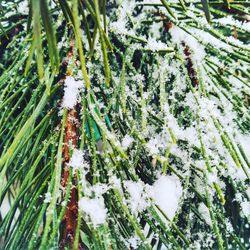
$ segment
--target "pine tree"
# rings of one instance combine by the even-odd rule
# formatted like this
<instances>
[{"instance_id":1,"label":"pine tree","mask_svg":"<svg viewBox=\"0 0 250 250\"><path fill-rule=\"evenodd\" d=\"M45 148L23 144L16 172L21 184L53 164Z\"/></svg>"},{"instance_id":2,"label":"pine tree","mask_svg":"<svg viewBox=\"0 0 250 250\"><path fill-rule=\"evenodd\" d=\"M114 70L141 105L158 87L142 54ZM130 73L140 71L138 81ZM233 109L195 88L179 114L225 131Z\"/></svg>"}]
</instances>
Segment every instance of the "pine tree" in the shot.
<instances>
[{"instance_id":1,"label":"pine tree","mask_svg":"<svg viewBox=\"0 0 250 250\"><path fill-rule=\"evenodd\" d=\"M249 249L250 245L250 134L250 111L249 107L250 89L250 2L237 0L151 0L74 0L70 1L34 0L0 0L0 214L0 249L6 250L27 249L99 249Z\"/></svg>"}]
</instances>

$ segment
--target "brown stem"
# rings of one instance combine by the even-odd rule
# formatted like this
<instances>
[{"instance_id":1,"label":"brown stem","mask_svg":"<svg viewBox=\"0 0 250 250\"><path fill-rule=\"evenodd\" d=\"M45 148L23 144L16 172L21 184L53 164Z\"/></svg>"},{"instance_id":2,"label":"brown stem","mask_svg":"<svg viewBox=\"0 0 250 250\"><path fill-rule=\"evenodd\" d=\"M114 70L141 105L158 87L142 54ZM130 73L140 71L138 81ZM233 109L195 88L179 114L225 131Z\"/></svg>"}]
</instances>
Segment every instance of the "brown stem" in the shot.
<instances>
[{"instance_id":1,"label":"brown stem","mask_svg":"<svg viewBox=\"0 0 250 250\"><path fill-rule=\"evenodd\" d=\"M238 33L237 28L238 27L234 26L233 33L233 37L236 39L238 39Z\"/></svg>"},{"instance_id":2,"label":"brown stem","mask_svg":"<svg viewBox=\"0 0 250 250\"><path fill-rule=\"evenodd\" d=\"M72 186L70 192L70 197L68 205L62 221L62 233L60 245L59 249L62 250L67 246L73 249L74 242L76 235L78 212L78 195L76 175L74 174L72 181ZM68 164L70 159L70 147L76 148L78 139L77 132L77 115L76 106L72 109L67 111L66 118L65 131L64 140L63 155L64 159L61 183L65 190L68 184L70 173ZM72 40L70 50L67 56L67 62L73 57L74 40ZM80 239L78 246L78 249L81 250L86 249ZM71 73L67 71L67 75L70 75Z\"/></svg>"},{"instance_id":3,"label":"brown stem","mask_svg":"<svg viewBox=\"0 0 250 250\"><path fill-rule=\"evenodd\" d=\"M65 245L69 245L72 250L73 247L77 225L78 209L78 194L76 186L76 177L74 174L72 182L72 186L70 194L70 200L62 222L62 239L60 249L64 249ZM66 120L66 124L64 142L64 147L63 151L64 159L64 165L62 177L62 186L66 188L68 183L69 175L70 174L68 164L70 157L70 146L75 147L77 146L77 132L76 127L77 113L75 109L71 109L73 110L67 111ZM82 249L80 243L78 249Z\"/></svg>"},{"instance_id":4,"label":"brown stem","mask_svg":"<svg viewBox=\"0 0 250 250\"><path fill-rule=\"evenodd\" d=\"M160 17L163 23L163 27L165 31L169 31L173 26L173 24L162 12L158 11L154 14L157 16L161 16Z\"/></svg>"},{"instance_id":5,"label":"brown stem","mask_svg":"<svg viewBox=\"0 0 250 250\"><path fill-rule=\"evenodd\" d=\"M190 56L191 56L190 48L186 45L184 41L183 40L182 44L184 48L184 53L186 57L186 67L188 71L188 74L191 80L192 84L193 87L197 87L199 83L197 76L197 73L194 67L194 65ZM166 16L159 11L155 13L155 15L160 16L163 22L163 24L164 30L168 32L173 26L173 24L170 20L166 20Z\"/></svg>"},{"instance_id":6,"label":"brown stem","mask_svg":"<svg viewBox=\"0 0 250 250\"><path fill-rule=\"evenodd\" d=\"M184 53L186 57L186 67L188 71L189 78L191 79L192 85L193 87L197 87L199 83L198 81L196 69L195 71L194 66L190 56L191 54L190 49L183 41L182 44L184 47Z\"/></svg>"}]
</instances>

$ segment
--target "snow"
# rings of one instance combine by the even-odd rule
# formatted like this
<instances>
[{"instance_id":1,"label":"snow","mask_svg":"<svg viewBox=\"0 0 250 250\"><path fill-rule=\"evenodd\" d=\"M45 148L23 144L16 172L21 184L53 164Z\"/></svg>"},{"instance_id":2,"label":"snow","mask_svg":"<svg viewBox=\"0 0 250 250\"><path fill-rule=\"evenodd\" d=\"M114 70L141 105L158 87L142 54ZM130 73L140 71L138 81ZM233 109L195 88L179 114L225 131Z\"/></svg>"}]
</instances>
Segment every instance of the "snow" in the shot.
<instances>
[{"instance_id":1,"label":"snow","mask_svg":"<svg viewBox=\"0 0 250 250\"><path fill-rule=\"evenodd\" d=\"M111 23L110 26L110 30L117 33L118 34L127 35L125 34L134 35L134 30L128 30L126 26L129 19L128 20L128 16L130 16L134 9L136 4L135 5L135 1L122 1L122 2L118 9L117 8L118 20L116 21Z\"/></svg>"},{"instance_id":2,"label":"snow","mask_svg":"<svg viewBox=\"0 0 250 250\"><path fill-rule=\"evenodd\" d=\"M248 158L250 155L250 146L249 148L250 142L250 134L244 134L238 133L236 136L236 142L241 145L245 152L245 153L247 156Z\"/></svg>"},{"instance_id":3,"label":"snow","mask_svg":"<svg viewBox=\"0 0 250 250\"><path fill-rule=\"evenodd\" d=\"M121 194L123 205L128 207L135 221L140 225L142 213L151 205L158 205L171 221L190 199L184 199L197 195L189 187L193 188L203 197L208 187L210 197L214 199L216 191L213 184L217 183L223 192L231 183L224 180L230 176L238 193L236 201L241 207L241 215L250 216L250 205L247 201L245 192L250 196L247 177L242 168L237 167L232 156L232 150L230 145L234 145L237 153L248 171L248 167L236 145L240 143L249 159L250 137L248 131L240 132L235 122L249 121L248 111L243 99L243 90L248 93L248 87L238 78L246 82L249 64L240 59L236 62L228 52L238 52L233 56L247 56L244 51L236 49L227 43L245 46L233 37L218 39L212 32L220 29L220 25L230 25L232 35L235 26L239 32L240 39L242 30L249 30L249 23L237 21L231 16L219 19L213 18L213 26L208 24L199 5L188 4L184 17L179 8L175 11L175 5L171 6L179 18L168 32L164 29L159 12L163 15L166 10L162 7L157 10L153 7L135 7L135 3L141 5L142 1L126 0L112 0L120 5L113 10L109 8L107 22L107 36L111 30L119 35L113 34L119 41L121 48L127 48L125 55L123 49L119 52L123 54L126 65L126 84L124 92L127 98L125 115L120 108L120 59L113 66L114 60L110 58L113 83L109 88L103 86L104 82L103 65L99 63L102 53L98 33L92 60L88 56L89 44L85 45L87 70L93 83L91 90L97 101L93 104L87 103L91 118L95 120L101 131L108 145L101 150L98 143L96 155L94 151L95 143L84 143L85 152L73 147L68 166L74 171L78 169L80 176L79 191L84 197L79 200L79 208L82 212L84 219L89 219L96 227L113 217L108 218L108 211L104 202L105 193L112 189ZM81 92L84 87L80 65L76 55L74 66L74 75L65 78L62 106L67 109L73 109L81 100ZM208 236L204 236L203 224L212 225L208 208L205 204L196 202L197 210L204 221L196 220L196 214L188 212L190 227L183 229L182 223L177 223L188 237L192 240L192 223L197 223L196 228L203 236L193 243L205 248L202 241L204 237L215 237L211 230ZM188 83L189 77L183 49L188 46L195 74L199 80L199 88L190 91ZM170 54L143 53L140 67L134 67L134 51L148 49L154 51L163 50L172 46L177 49L175 56ZM111 132L107 127L105 121L96 114L97 108L105 108L114 126ZM138 248L138 238L131 230L126 237L129 248ZM209 185L205 188L203 174L207 172L207 162L213 170L207 174ZM220 136L226 131L232 140L225 146ZM169 174L174 170L187 181L191 181L184 186L177 176ZM91 164L96 164L94 174L101 183L92 182L93 171L89 171ZM47 193L40 197L47 203L51 202L51 192ZM20 1L12 8L26 8L27 1ZM132 35L145 40L145 44L124 36ZM67 47L68 39L63 37L58 48ZM187 127L179 120L189 115L190 121ZM211 209L217 213L224 212L216 209L217 205L211 200ZM221 123L221 132L216 128L213 119ZM5 215L9 207L4 201L2 209ZM149 237L157 237L157 231L150 234L142 232ZM121 211L113 215L119 223ZM168 164L167 175L161 175L166 166L164 162ZM148 208L147 215L150 220L153 216ZM161 0L147 0L148 3L157 3ZM87 35L82 35L83 43L87 42ZM179 111L183 108L189 107L187 113ZM142 117L146 119L145 126L141 126ZM117 235L120 235L120 226L117 222ZM61 25L62 15L55 24ZM12 85L16 87L13 76L10 80ZM220 81L220 77L216 77L218 72L225 81ZM170 0L171 3L175 2L180 6L178 0ZM218 32L218 37L223 37L223 32ZM226 88L226 81L231 88ZM155 218L156 227L159 223ZM210 63L215 71L209 67ZM83 128L85 124L78 124ZM159 211L160 218L164 218ZM210 79L214 76L214 82ZM115 49L113 56L117 53Z\"/></svg>"},{"instance_id":4,"label":"snow","mask_svg":"<svg viewBox=\"0 0 250 250\"><path fill-rule=\"evenodd\" d=\"M105 223L107 216L107 210L105 207L104 201L103 197L92 198L84 197L79 200L79 208L90 217L91 221L95 227L101 224Z\"/></svg>"},{"instance_id":5,"label":"snow","mask_svg":"<svg viewBox=\"0 0 250 250\"><path fill-rule=\"evenodd\" d=\"M129 148L132 143L133 143L134 139L127 134L126 134L122 140L121 144L122 146L125 150Z\"/></svg>"},{"instance_id":6,"label":"snow","mask_svg":"<svg viewBox=\"0 0 250 250\"><path fill-rule=\"evenodd\" d=\"M247 217L249 217L250 215L250 202L246 201L242 202L241 201L241 206L243 214Z\"/></svg>"},{"instance_id":7,"label":"snow","mask_svg":"<svg viewBox=\"0 0 250 250\"><path fill-rule=\"evenodd\" d=\"M203 203L200 203L198 207L198 210L199 212L202 216L206 223L210 226L212 226L212 222L210 216L209 210L207 206Z\"/></svg>"},{"instance_id":8,"label":"snow","mask_svg":"<svg viewBox=\"0 0 250 250\"><path fill-rule=\"evenodd\" d=\"M183 43L184 42L192 51L191 58L198 63L202 61L203 61L204 58L206 54L204 50L204 48L194 37L190 35L182 29L176 26L173 27L173 28L168 31L170 32L173 42L179 45Z\"/></svg>"},{"instance_id":9,"label":"snow","mask_svg":"<svg viewBox=\"0 0 250 250\"><path fill-rule=\"evenodd\" d=\"M192 28L192 32L200 38L203 42L207 44L212 44L210 45L214 46L219 49L224 49L228 51L229 52L233 52L233 50L231 46L226 43L215 37L209 33L199 29L194 28L193 30Z\"/></svg>"},{"instance_id":10,"label":"snow","mask_svg":"<svg viewBox=\"0 0 250 250\"><path fill-rule=\"evenodd\" d=\"M159 153L159 149L158 140L155 138L151 138L153 139L150 139L146 145L151 155L157 154Z\"/></svg>"},{"instance_id":11,"label":"snow","mask_svg":"<svg viewBox=\"0 0 250 250\"><path fill-rule=\"evenodd\" d=\"M214 22L220 24L224 26L225 25L234 26L241 29L245 30L249 32L250 30L250 24L248 21L242 22L243 21L239 21L235 19L231 16L227 16L219 19L214 19Z\"/></svg>"},{"instance_id":12,"label":"snow","mask_svg":"<svg viewBox=\"0 0 250 250\"><path fill-rule=\"evenodd\" d=\"M126 189L130 196L130 197L128 200L129 206L132 212L132 213L136 214L139 212L141 212L146 209L149 204L147 201L147 195L145 190L145 186L143 182L141 181L136 182L130 181L125 181L123 182Z\"/></svg>"},{"instance_id":13,"label":"snow","mask_svg":"<svg viewBox=\"0 0 250 250\"><path fill-rule=\"evenodd\" d=\"M132 181L124 181L123 183L126 190L129 194L129 199L128 197L127 202L132 213L137 215L139 213L144 211L150 205L150 201L158 205L162 210L166 214L171 221L175 215L177 211L180 199L182 195L182 186L178 177L171 175L161 175L155 182L152 186L145 184L140 180L136 182Z\"/></svg>"},{"instance_id":14,"label":"snow","mask_svg":"<svg viewBox=\"0 0 250 250\"><path fill-rule=\"evenodd\" d=\"M115 188L119 190L121 189L121 180L114 175L111 175L109 179L110 184Z\"/></svg>"},{"instance_id":15,"label":"snow","mask_svg":"<svg viewBox=\"0 0 250 250\"><path fill-rule=\"evenodd\" d=\"M80 150L74 148L73 151L73 153L71 157L69 162L69 166L71 166L74 170L84 165L83 152Z\"/></svg>"},{"instance_id":16,"label":"snow","mask_svg":"<svg viewBox=\"0 0 250 250\"><path fill-rule=\"evenodd\" d=\"M50 192L46 192L48 193L45 193L45 196L44 203L50 203L50 202L52 198L52 196Z\"/></svg>"},{"instance_id":17,"label":"snow","mask_svg":"<svg viewBox=\"0 0 250 250\"><path fill-rule=\"evenodd\" d=\"M208 172L207 175L208 183L212 184L217 182L218 180L217 176L215 172Z\"/></svg>"},{"instance_id":18,"label":"snow","mask_svg":"<svg viewBox=\"0 0 250 250\"><path fill-rule=\"evenodd\" d=\"M124 20L120 20L116 22L113 22L111 25L111 29L112 31L117 33L120 34L126 34L128 32L126 26L126 21Z\"/></svg>"},{"instance_id":19,"label":"snow","mask_svg":"<svg viewBox=\"0 0 250 250\"><path fill-rule=\"evenodd\" d=\"M133 76L133 80L138 83L140 83L144 81L145 81L145 76L142 74L137 74Z\"/></svg>"},{"instance_id":20,"label":"snow","mask_svg":"<svg viewBox=\"0 0 250 250\"><path fill-rule=\"evenodd\" d=\"M250 186L249 186L246 191L248 197L250 198Z\"/></svg>"},{"instance_id":21,"label":"snow","mask_svg":"<svg viewBox=\"0 0 250 250\"><path fill-rule=\"evenodd\" d=\"M80 92L83 87L83 81L79 80L77 81L71 76L67 76L64 83L64 91L63 104L62 106L68 109L72 109L79 101L80 96Z\"/></svg>"},{"instance_id":22,"label":"snow","mask_svg":"<svg viewBox=\"0 0 250 250\"><path fill-rule=\"evenodd\" d=\"M0 213L2 218L6 218L5 217L8 213L11 208L11 204L7 196L4 197L6 198L4 198L2 203L0 207Z\"/></svg>"},{"instance_id":23,"label":"snow","mask_svg":"<svg viewBox=\"0 0 250 250\"><path fill-rule=\"evenodd\" d=\"M164 176L160 176L160 178L153 184L150 194L151 192L151 197L155 202L163 211L168 217L171 221L173 219L177 211L180 199L183 191L181 183L178 177L171 175L168 175Z\"/></svg>"},{"instance_id":24,"label":"snow","mask_svg":"<svg viewBox=\"0 0 250 250\"><path fill-rule=\"evenodd\" d=\"M146 48L147 49L154 51L153 52L162 50L166 50L170 48L167 45L160 41L158 41L154 38L149 38L148 41Z\"/></svg>"},{"instance_id":25,"label":"snow","mask_svg":"<svg viewBox=\"0 0 250 250\"><path fill-rule=\"evenodd\" d=\"M162 4L160 0L145 0L140 4Z\"/></svg>"},{"instance_id":26,"label":"snow","mask_svg":"<svg viewBox=\"0 0 250 250\"><path fill-rule=\"evenodd\" d=\"M110 189L110 187L106 184L100 183L95 184L91 189L93 193L94 191L94 193L96 197L100 197Z\"/></svg>"},{"instance_id":27,"label":"snow","mask_svg":"<svg viewBox=\"0 0 250 250\"><path fill-rule=\"evenodd\" d=\"M247 179L247 177L243 169L236 166L235 165L232 159L228 157L229 159L227 160L231 163L227 164L228 165L231 167L228 169L228 175L230 175L233 179L237 180L241 180L243 181Z\"/></svg>"},{"instance_id":28,"label":"snow","mask_svg":"<svg viewBox=\"0 0 250 250\"><path fill-rule=\"evenodd\" d=\"M23 1L19 1L17 4L17 11L22 14L24 15L28 15L29 11L29 5L28 0L21 0Z\"/></svg>"},{"instance_id":29,"label":"snow","mask_svg":"<svg viewBox=\"0 0 250 250\"><path fill-rule=\"evenodd\" d=\"M127 240L126 244L129 249L130 249L131 246L132 248L133 249L137 249L137 247L138 247L141 240L140 239L137 235L128 239Z\"/></svg>"}]
</instances>

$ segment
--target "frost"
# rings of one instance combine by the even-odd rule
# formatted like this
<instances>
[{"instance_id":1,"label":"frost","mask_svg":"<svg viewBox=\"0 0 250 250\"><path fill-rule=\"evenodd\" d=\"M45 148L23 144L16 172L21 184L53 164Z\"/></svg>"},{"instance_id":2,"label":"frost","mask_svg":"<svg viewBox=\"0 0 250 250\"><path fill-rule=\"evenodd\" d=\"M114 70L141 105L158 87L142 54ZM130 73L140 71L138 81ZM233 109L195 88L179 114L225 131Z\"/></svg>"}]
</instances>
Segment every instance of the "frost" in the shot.
<instances>
[{"instance_id":1,"label":"frost","mask_svg":"<svg viewBox=\"0 0 250 250\"><path fill-rule=\"evenodd\" d=\"M91 90L85 93L83 77L76 44L74 50L74 58L69 63L73 70L72 75L65 78L63 99L60 114L67 109L74 109L78 112L77 131L85 135L78 142L84 144L84 152L70 145L70 159L66 166L79 174L79 211L85 220L96 227L106 222L114 223L113 234L128 249L144 248L143 244L130 220L139 225L147 242L155 241L155 248L161 248L162 238L169 235L161 228L159 216L168 228L168 223L161 211L171 220L175 219L176 225L190 242L190 249L212 249L217 246L215 230L211 220L207 203L201 203L200 197L205 198L207 190L211 201L211 211L215 212L215 221L221 216L226 224L225 229L218 225L223 236L232 238L230 234L237 234L230 213L224 213L216 189L219 185L223 193L233 189L236 196L226 195L226 206L230 205L238 214L234 213L235 219L245 221L250 215L249 206L250 189L247 176L250 144L249 123L249 63L247 59L249 50L245 50L247 43L246 37L250 29L250 22L239 21L247 16L242 16L237 20L236 14L217 19L215 15L211 24L207 22L199 0L189 0L183 13L179 0L169 0L170 7L177 17L172 26L167 28L169 13L159 0L112 0L107 2L106 25L103 26L104 12L101 16L101 27L105 26L104 39L107 46L102 47L101 30L92 25L89 26L91 37L96 36L94 47L91 53L86 32L81 30L81 37L86 55L86 66L91 82ZM11 123L19 117L10 105L16 101L12 97L19 85L24 87L21 92L27 100L32 96L26 88L25 77L19 84L15 76L15 67L7 78L11 86L3 97L3 110L7 112L10 109L14 117L7 117L3 132L14 128ZM19 32L17 38L10 43L3 55L3 62L7 61L9 53L15 58L10 49L18 51L20 44L27 56L30 40L24 38L18 27L13 33ZM50 2L49 8L53 16L53 24L57 30L65 26L65 34L70 34L72 27L65 25L63 14L56 10L57 4ZM13 16L17 12L26 13L28 1L15 0L7 12L6 18L17 19ZM69 37L57 34L58 48L61 56L70 48ZM87 126L97 125L102 138L97 142L92 140ZM65 187L60 187L56 199L61 205L67 207L67 202L64 198ZM112 82L109 87L105 85L105 74L109 64ZM47 203L51 203L52 194L48 192L40 197ZM2 24L7 31L13 26L4 17ZM122 65L125 65L125 83L121 87ZM108 53L108 65L103 65L104 48ZM6 208L4 203L0 215L6 215L11 206ZM81 96L85 98L87 110L80 106ZM169 244L165 249L173 249L173 238L169 237ZM194 76L198 82L193 89L190 85ZM61 130L60 122L56 120L56 134ZM172 47L176 49L174 53L161 53ZM21 156L23 152L17 155L17 162L27 159ZM188 209L190 200L196 209L192 211ZM16 70L24 71L23 65L17 65ZM45 110L39 115L38 124L45 114ZM128 221L124 218L127 212L132 214ZM41 138L50 138L50 129L45 129L49 134ZM107 125L106 113L113 128ZM151 207L156 208L158 216L152 212ZM228 247L233 249L233 245L228 239ZM50 148L45 159L50 159ZM27 26L25 18L19 21ZM100 240L106 240L101 231ZM114 49L108 47L110 41ZM47 33L42 29L43 37ZM207 182L203 181L206 173ZM73 4L69 1L70 9ZM35 106L36 99L32 98ZM121 199L117 199L118 192ZM185 214L181 215L181 208Z\"/></svg>"}]
</instances>

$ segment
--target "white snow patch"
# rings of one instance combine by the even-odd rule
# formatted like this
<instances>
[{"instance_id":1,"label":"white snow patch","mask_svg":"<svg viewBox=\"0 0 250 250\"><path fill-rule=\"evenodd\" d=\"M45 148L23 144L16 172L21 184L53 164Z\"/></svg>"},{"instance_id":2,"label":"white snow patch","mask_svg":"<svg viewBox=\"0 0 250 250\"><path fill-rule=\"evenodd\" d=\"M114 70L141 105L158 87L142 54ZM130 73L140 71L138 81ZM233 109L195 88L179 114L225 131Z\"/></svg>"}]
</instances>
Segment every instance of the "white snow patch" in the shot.
<instances>
[{"instance_id":1,"label":"white snow patch","mask_svg":"<svg viewBox=\"0 0 250 250\"><path fill-rule=\"evenodd\" d=\"M70 109L72 109L79 101L80 95L80 91L83 87L83 81L77 81L71 76L67 76L64 83L64 92L63 103L63 107Z\"/></svg>"},{"instance_id":2,"label":"white snow patch","mask_svg":"<svg viewBox=\"0 0 250 250\"><path fill-rule=\"evenodd\" d=\"M153 185L151 191L151 196L152 198L155 202L163 211L169 218L171 220L173 219L175 215L178 208L179 201L182 195L183 190L182 187L181 183L178 177L174 176L169 176L165 175L167 176L161 176Z\"/></svg>"},{"instance_id":3,"label":"white snow patch","mask_svg":"<svg viewBox=\"0 0 250 250\"><path fill-rule=\"evenodd\" d=\"M154 38L149 38L148 41L146 48L147 49L154 51L166 50L170 48L167 45L160 41L158 41Z\"/></svg>"},{"instance_id":4,"label":"white snow patch","mask_svg":"<svg viewBox=\"0 0 250 250\"><path fill-rule=\"evenodd\" d=\"M245 201L241 203L241 206L243 214L247 217L250 216L250 202L246 201Z\"/></svg>"},{"instance_id":5,"label":"white snow patch","mask_svg":"<svg viewBox=\"0 0 250 250\"><path fill-rule=\"evenodd\" d=\"M215 171L213 172L208 172L207 174L208 182L211 184L215 183L219 180L218 179L216 172Z\"/></svg>"},{"instance_id":6,"label":"white snow patch","mask_svg":"<svg viewBox=\"0 0 250 250\"><path fill-rule=\"evenodd\" d=\"M128 135L124 135L126 136L124 137L121 144L124 149L130 148L128 147L133 143L134 139Z\"/></svg>"},{"instance_id":7,"label":"white snow patch","mask_svg":"<svg viewBox=\"0 0 250 250\"><path fill-rule=\"evenodd\" d=\"M130 196L130 199L128 199L129 206L132 212L133 213L138 214L136 213L141 212L146 209L148 205L146 192L144 189L145 186L143 182L141 181L136 182L130 181L124 181L124 185Z\"/></svg>"},{"instance_id":8,"label":"white snow patch","mask_svg":"<svg viewBox=\"0 0 250 250\"><path fill-rule=\"evenodd\" d=\"M27 0L22 0L24 1L19 1L17 4L17 11L22 14L25 15L27 15L29 12L29 4Z\"/></svg>"},{"instance_id":9,"label":"white snow patch","mask_svg":"<svg viewBox=\"0 0 250 250\"><path fill-rule=\"evenodd\" d=\"M73 153L69 162L69 166L71 166L74 170L84 165L83 152L81 150L75 149L74 148Z\"/></svg>"},{"instance_id":10,"label":"white snow patch","mask_svg":"<svg viewBox=\"0 0 250 250\"><path fill-rule=\"evenodd\" d=\"M245 153L248 157L250 154L250 146L249 148L250 142L250 134L244 134L238 133L236 136L236 140L237 144L240 144L245 152Z\"/></svg>"},{"instance_id":11,"label":"white snow patch","mask_svg":"<svg viewBox=\"0 0 250 250\"><path fill-rule=\"evenodd\" d=\"M246 21L245 22L239 21L235 19L231 16L227 16L219 19L214 19L214 22L223 25L236 26L238 28L248 31L250 31L250 23Z\"/></svg>"},{"instance_id":12,"label":"white snow patch","mask_svg":"<svg viewBox=\"0 0 250 250\"><path fill-rule=\"evenodd\" d=\"M199 212L202 216L206 223L210 226L212 226L212 222L210 216L209 210L207 206L203 203L200 203L198 209Z\"/></svg>"},{"instance_id":13,"label":"white snow patch","mask_svg":"<svg viewBox=\"0 0 250 250\"><path fill-rule=\"evenodd\" d=\"M52 196L50 192L46 192L48 193L45 193L45 196L44 203L50 203L50 202L52 198Z\"/></svg>"},{"instance_id":14,"label":"white snow patch","mask_svg":"<svg viewBox=\"0 0 250 250\"><path fill-rule=\"evenodd\" d=\"M170 33L172 37L173 42L177 44L182 44L183 42L192 50L192 54L190 55L194 61L195 60L197 63L202 62L206 54L204 50L204 46L197 41L194 37L190 35L186 32L180 28L176 26L173 27L173 28L169 30Z\"/></svg>"},{"instance_id":15,"label":"white snow patch","mask_svg":"<svg viewBox=\"0 0 250 250\"><path fill-rule=\"evenodd\" d=\"M158 154L159 152L159 141L155 138L151 138L153 139L150 139L146 145L146 146L148 149L151 155Z\"/></svg>"},{"instance_id":16,"label":"white snow patch","mask_svg":"<svg viewBox=\"0 0 250 250\"><path fill-rule=\"evenodd\" d=\"M94 226L97 226L104 223L106 221L107 215L107 210L105 207L104 201L103 197L91 198L84 197L79 200L79 208L85 213L89 216Z\"/></svg>"},{"instance_id":17,"label":"white snow patch","mask_svg":"<svg viewBox=\"0 0 250 250\"><path fill-rule=\"evenodd\" d=\"M128 245L127 243L128 247L132 247L132 249L137 249L137 247L138 247L140 242L141 242L140 238L137 236L136 236L129 238L127 241Z\"/></svg>"},{"instance_id":18,"label":"white snow patch","mask_svg":"<svg viewBox=\"0 0 250 250\"><path fill-rule=\"evenodd\" d=\"M106 184L102 183L98 183L92 187L92 191L94 192L96 197L100 197L110 189L110 187Z\"/></svg>"},{"instance_id":19,"label":"white snow patch","mask_svg":"<svg viewBox=\"0 0 250 250\"><path fill-rule=\"evenodd\" d=\"M214 46L219 49L224 49L228 51L229 52L233 52L233 50L231 46L217 38L212 35L208 32L206 32L202 30L194 28L193 30L192 28L192 32L196 35L204 42L213 46Z\"/></svg>"},{"instance_id":20,"label":"white snow patch","mask_svg":"<svg viewBox=\"0 0 250 250\"><path fill-rule=\"evenodd\" d=\"M121 190L121 180L116 177L115 175L111 175L109 179L109 181L111 185L112 186L117 189L120 190Z\"/></svg>"},{"instance_id":21,"label":"white snow patch","mask_svg":"<svg viewBox=\"0 0 250 250\"><path fill-rule=\"evenodd\" d=\"M230 175L233 179L237 180L241 180L243 181L247 179L247 177L243 169L236 166L235 165L232 159L228 159L228 162L232 162L226 165L230 166L229 167L228 171L228 175ZM228 158L230 157L229 155Z\"/></svg>"}]
</instances>

